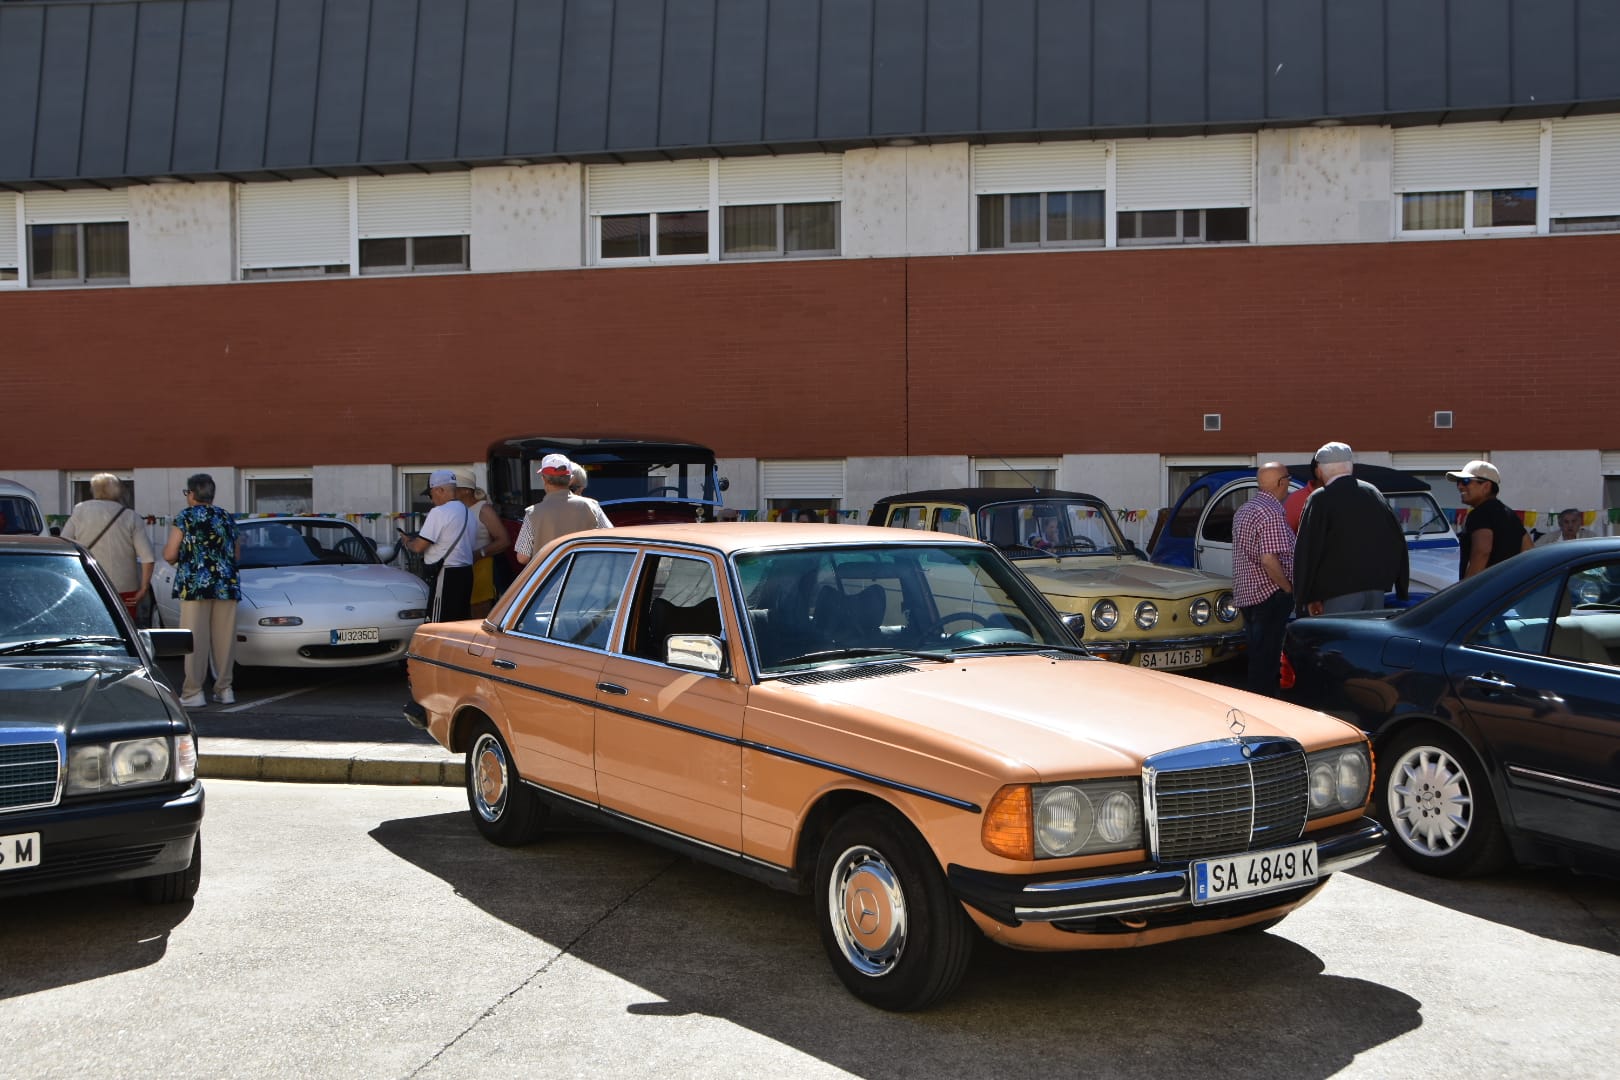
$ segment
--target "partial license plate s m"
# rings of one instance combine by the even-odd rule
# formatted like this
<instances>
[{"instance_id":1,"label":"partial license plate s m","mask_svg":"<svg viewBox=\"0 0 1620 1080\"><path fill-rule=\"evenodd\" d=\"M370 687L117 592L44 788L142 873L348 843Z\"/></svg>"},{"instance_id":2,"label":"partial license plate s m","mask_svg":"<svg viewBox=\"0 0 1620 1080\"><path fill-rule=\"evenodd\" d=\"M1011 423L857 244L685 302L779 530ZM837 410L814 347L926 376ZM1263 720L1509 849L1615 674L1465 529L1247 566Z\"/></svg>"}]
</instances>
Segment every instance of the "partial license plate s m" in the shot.
<instances>
[{"instance_id":1,"label":"partial license plate s m","mask_svg":"<svg viewBox=\"0 0 1620 1080\"><path fill-rule=\"evenodd\" d=\"M0 836L0 872L27 868L40 865L41 861L40 833L36 833L14 834Z\"/></svg>"}]
</instances>

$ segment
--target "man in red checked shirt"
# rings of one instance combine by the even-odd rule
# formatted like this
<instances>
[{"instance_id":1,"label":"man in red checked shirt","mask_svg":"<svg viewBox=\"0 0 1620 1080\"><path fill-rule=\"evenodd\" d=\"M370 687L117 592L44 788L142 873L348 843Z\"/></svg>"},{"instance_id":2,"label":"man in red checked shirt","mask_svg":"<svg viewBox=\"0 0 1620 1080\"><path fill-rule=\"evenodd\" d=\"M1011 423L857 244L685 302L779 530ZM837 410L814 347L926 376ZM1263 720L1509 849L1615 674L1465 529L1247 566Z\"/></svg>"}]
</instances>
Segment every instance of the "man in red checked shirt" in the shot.
<instances>
[{"instance_id":1,"label":"man in red checked shirt","mask_svg":"<svg viewBox=\"0 0 1620 1080\"><path fill-rule=\"evenodd\" d=\"M1292 588L1295 536L1288 523L1282 501L1289 487L1289 471L1279 462L1269 462L1258 468L1258 493L1235 512L1233 520L1233 560L1234 598L1244 615L1248 657L1247 690L1271 696L1278 695L1280 659L1286 625L1294 606Z\"/></svg>"}]
</instances>

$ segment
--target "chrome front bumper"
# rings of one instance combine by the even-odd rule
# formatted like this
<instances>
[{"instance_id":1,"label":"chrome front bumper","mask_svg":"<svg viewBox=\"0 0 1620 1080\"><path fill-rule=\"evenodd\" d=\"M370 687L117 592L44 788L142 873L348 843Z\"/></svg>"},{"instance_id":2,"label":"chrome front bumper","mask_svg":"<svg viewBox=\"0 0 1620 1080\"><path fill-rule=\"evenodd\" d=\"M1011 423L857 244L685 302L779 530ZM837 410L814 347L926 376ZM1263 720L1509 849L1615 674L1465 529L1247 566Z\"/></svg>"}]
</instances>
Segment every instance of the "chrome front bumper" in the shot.
<instances>
[{"instance_id":1,"label":"chrome front bumper","mask_svg":"<svg viewBox=\"0 0 1620 1080\"><path fill-rule=\"evenodd\" d=\"M1192 906L1189 863L1180 863L1123 875L1035 880L1027 877L999 875L953 865L948 868L948 880L958 899L1004 924L1014 927L1025 922L1049 923L1110 917L1123 917ZM1387 832L1371 817L1357 822L1322 834L1309 834L1301 839L1318 843L1318 884L1332 873L1356 867L1374 858L1384 847ZM1200 908L1210 918L1220 918L1231 909L1220 903ZM1289 893L1283 892L1249 899L1285 903Z\"/></svg>"}]
</instances>

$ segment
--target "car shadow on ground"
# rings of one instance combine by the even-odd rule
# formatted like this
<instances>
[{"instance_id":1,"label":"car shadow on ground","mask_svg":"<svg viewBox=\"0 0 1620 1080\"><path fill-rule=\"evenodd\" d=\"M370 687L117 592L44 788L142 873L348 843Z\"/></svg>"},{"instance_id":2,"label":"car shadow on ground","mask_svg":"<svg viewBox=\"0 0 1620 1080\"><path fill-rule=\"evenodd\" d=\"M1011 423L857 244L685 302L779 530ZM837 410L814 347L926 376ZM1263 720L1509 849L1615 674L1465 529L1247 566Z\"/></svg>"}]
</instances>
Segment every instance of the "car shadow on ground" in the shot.
<instances>
[{"instance_id":1,"label":"car shadow on ground","mask_svg":"<svg viewBox=\"0 0 1620 1080\"><path fill-rule=\"evenodd\" d=\"M115 883L0 900L0 1000L90 981L156 964L166 953L171 932L189 916L194 902L149 906L138 899L130 883Z\"/></svg>"},{"instance_id":2,"label":"car shadow on ground","mask_svg":"<svg viewBox=\"0 0 1620 1080\"><path fill-rule=\"evenodd\" d=\"M1348 872L1356 877L1398 891L1419 900L1560 943L1620 955L1620 882L1555 868L1513 869L1485 877L1452 879L1423 874L1408 867L1387 849L1378 859Z\"/></svg>"},{"instance_id":3,"label":"car shadow on ground","mask_svg":"<svg viewBox=\"0 0 1620 1080\"><path fill-rule=\"evenodd\" d=\"M387 821L370 833L386 849L442 880L488 914L648 993L627 1010L640 1015L704 1015L725 1019L859 1076L1025 1075L1084 1066L1087 1075L1177 1077L1239 1070L1250 1076L1326 1077L1349 1065L1359 1054L1420 1026L1420 1002L1384 985L1325 973L1318 956L1278 934L1237 934L1143 950L1060 954L1018 953L983 942L958 993L930 1012L892 1015L866 1006L844 991L821 949L810 899L779 892L613 833L560 825L531 847L502 850L481 840L465 812Z\"/></svg>"}]
</instances>

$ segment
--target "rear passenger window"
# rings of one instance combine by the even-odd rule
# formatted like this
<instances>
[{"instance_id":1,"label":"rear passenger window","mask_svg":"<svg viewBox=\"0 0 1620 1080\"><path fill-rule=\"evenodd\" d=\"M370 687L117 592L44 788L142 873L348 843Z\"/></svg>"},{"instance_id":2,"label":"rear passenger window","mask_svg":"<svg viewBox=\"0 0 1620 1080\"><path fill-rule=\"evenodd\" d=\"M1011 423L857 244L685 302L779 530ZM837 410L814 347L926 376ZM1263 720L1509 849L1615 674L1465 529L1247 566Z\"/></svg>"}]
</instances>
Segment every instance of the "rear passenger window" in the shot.
<instances>
[{"instance_id":1,"label":"rear passenger window","mask_svg":"<svg viewBox=\"0 0 1620 1080\"><path fill-rule=\"evenodd\" d=\"M919 506L899 506L892 508L887 523L889 527L911 529L927 529L926 508Z\"/></svg>"},{"instance_id":2,"label":"rear passenger window","mask_svg":"<svg viewBox=\"0 0 1620 1080\"><path fill-rule=\"evenodd\" d=\"M600 649L607 646L615 618L634 559L633 553L616 551L592 551L578 554L573 558L552 616L548 636L553 639Z\"/></svg>"}]
</instances>

